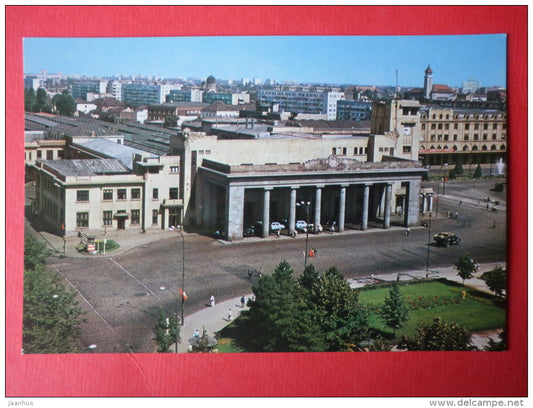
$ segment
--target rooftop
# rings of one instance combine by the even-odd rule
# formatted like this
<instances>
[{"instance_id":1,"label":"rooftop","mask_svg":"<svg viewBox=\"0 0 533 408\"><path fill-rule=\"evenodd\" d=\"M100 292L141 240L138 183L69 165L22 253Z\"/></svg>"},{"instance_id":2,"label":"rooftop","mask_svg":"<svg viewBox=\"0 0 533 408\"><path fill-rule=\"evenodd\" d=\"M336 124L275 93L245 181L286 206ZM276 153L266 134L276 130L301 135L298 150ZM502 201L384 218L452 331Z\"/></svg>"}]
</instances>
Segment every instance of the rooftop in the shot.
<instances>
[{"instance_id":1,"label":"rooftop","mask_svg":"<svg viewBox=\"0 0 533 408\"><path fill-rule=\"evenodd\" d=\"M38 166L45 166L62 176L88 176L118 174L126 174L130 173L129 169L121 162L116 159L73 159L71 160L40 160L35 164Z\"/></svg>"}]
</instances>

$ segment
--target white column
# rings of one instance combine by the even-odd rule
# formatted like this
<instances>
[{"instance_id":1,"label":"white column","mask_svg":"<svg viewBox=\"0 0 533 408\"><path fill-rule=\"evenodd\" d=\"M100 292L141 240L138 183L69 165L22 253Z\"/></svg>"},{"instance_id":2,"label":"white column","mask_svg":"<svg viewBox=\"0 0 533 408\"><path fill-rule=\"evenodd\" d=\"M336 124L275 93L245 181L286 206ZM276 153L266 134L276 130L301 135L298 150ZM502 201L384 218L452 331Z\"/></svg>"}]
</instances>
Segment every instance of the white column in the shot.
<instances>
[{"instance_id":1,"label":"white column","mask_svg":"<svg viewBox=\"0 0 533 408\"><path fill-rule=\"evenodd\" d=\"M293 233L291 232L294 231L295 227L296 217L296 195L297 191L296 188L292 187L291 189L290 196L289 223L288 227L289 233Z\"/></svg>"},{"instance_id":2,"label":"white column","mask_svg":"<svg viewBox=\"0 0 533 408\"><path fill-rule=\"evenodd\" d=\"M362 224L361 229L365 231L368 227L368 223L369 203L369 191L370 185L365 183L364 188L363 202L362 217Z\"/></svg>"},{"instance_id":3,"label":"white column","mask_svg":"<svg viewBox=\"0 0 533 408\"><path fill-rule=\"evenodd\" d=\"M386 188L385 194L384 213L384 228L386 229L390 227L390 218L391 210L390 206L391 200L392 185L387 183Z\"/></svg>"},{"instance_id":4,"label":"white column","mask_svg":"<svg viewBox=\"0 0 533 408\"><path fill-rule=\"evenodd\" d=\"M340 190L339 209L339 216L338 229L339 233L344 231L345 223L345 215L346 193L346 186L342 185Z\"/></svg>"},{"instance_id":5,"label":"white column","mask_svg":"<svg viewBox=\"0 0 533 408\"><path fill-rule=\"evenodd\" d=\"M316 229L320 223L321 215L321 192L323 187L322 186L318 186L316 187L315 196L315 204L314 219L314 223Z\"/></svg>"},{"instance_id":6,"label":"white column","mask_svg":"<svg viewBox=\"0 0 533 408\"><path fill-rule=\"evenodd\" d=\"M270 189L265 189L264 192L263 216L263 237L265 238L269 236L270 223L270 219L269 215L270 211Z\"/></svg>"}]
</instances>

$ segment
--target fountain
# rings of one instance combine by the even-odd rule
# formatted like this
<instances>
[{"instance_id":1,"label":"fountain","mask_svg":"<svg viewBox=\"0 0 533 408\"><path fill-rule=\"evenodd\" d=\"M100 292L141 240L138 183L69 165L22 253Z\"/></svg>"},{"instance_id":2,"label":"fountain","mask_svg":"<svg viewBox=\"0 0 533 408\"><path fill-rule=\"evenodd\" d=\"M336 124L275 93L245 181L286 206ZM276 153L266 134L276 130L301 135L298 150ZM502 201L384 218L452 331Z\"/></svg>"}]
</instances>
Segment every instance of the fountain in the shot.
<instances>
[{"instance_id":1,"label":"fountain","mask_svg":"<svg viewBox=\"0 0 533 408\"><path fill-rule=\"evenodd\" d=\"M499 158L497 162L496 163L496 174L499 175L503 174L503 172L504 166L502 158Z\"/></svg>"}]
</instances>

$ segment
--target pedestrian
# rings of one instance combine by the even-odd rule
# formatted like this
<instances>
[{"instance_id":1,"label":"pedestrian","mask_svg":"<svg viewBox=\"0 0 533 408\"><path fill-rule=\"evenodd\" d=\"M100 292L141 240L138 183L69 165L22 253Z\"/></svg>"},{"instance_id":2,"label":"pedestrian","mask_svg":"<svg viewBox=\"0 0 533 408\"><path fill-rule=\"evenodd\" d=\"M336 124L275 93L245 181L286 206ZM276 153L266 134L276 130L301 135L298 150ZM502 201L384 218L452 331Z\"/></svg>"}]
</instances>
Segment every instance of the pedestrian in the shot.
<instances>
[{"instance_id":1,"label":"pedestrian","mask_svg":"<svg viewBox=\"0 0 533 408\"><path fill-rule=\"evenodd\" d=\"M215 299L214 295L211 295L210 300L210 306L213 307L215 306Z\"/></svg>"},{"instance_id":2,"label":"pedestrian","mask_svg":"<svg viewBox=\"0 0 533 408\"><path fill-rule=\"evenodd\" d=\"M253 274L252 270L250 268L248 271L248 278L251 279Z\"/></svg>"},{"instance_id":3,"label":"pedestrian","mask_svg":"<svg viewBox=\"0 0 533 408\"><path fill-rule=\"evenodd\" d=\"M199 331L197 328L194 333L194 337L198 338L200 336Z\"/></svg>"},{"instance_id":4,"label":"pedestrian","mask_svg":"<svg viewBox=\"0 0 533 408\"><path fill-rule=\"evenodd\" d=\"M230 321L232 320L232 312L231 307L228 311L228 316L227 320Z\"/></svg>"},{"instance_id":5,"label":"pedestrian","mask_svg":"<svg viewBox=\"0 0 533 408\"><path fill-rule=\"evenodd\" d=\"M407 237L410 233L410 229L408 228L406 228L405 233L405 234Z\"/></svg>"},{"instance_id":6,"label":"pedestrian","mask_svg":"<svg viewBox=\"0 0 533 408\"><path fill-rule=\"evenodd\" d=\"M455 212L455 218L457 221L458 217L458 212Z\"/></svg>"},{"instance_id":7,"label":"pedestrian","mask_svg":"<svg viewBox=\"0 0 533 408\"><path fill-rule=\"evenodd\" d=\"M280 232L279 228L276 232L276 237L279 238L280 236Z\"/></svg>"},{"instance_id":8,"label":"pedestrian","mask_svg":"<svg viewBox=\"0 0 533 408\"><path fill-rule=\"evenodd\" d=\"M241 298L241 307L244 308L245 306L245 298L243 295Z\"/></svg>"}]
</instances>

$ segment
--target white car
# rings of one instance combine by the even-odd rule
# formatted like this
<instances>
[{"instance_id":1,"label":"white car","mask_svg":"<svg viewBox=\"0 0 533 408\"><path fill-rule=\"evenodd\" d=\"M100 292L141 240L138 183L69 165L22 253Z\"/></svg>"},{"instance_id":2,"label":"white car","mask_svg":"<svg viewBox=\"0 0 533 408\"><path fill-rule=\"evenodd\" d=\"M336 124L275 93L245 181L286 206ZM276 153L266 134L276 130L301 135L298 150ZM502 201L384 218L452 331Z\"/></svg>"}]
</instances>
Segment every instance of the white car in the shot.
<instances>
[{"instance_id":1,"label":"white car","mask_svg":"<svg viewBox=\"0 0 533 408\"><path fill-rule=\"evenodd\" d=\"M272 231L276 231L285 229L285 225L282 224L278 222L272 222L270 226L270 228Z\"/></svg>"},{"instance_id":2,"label":"white car","mask_svg":"<svg viewBox=\"0 0 533 408\"><path fill-rule=\"evenodd\" d=\"M295 229L298 230L304 230L307 226L307 225L306 221L301 220L297 220L295 224Z\"/></svg>"}]
</instances>

